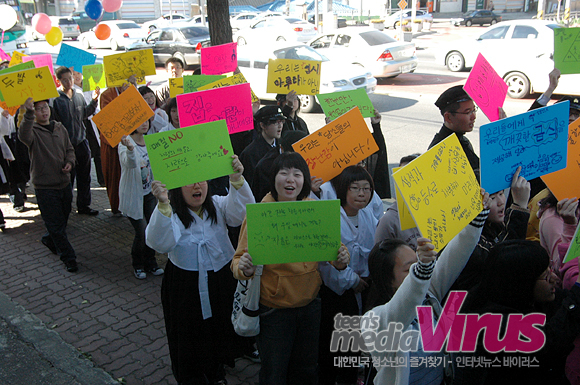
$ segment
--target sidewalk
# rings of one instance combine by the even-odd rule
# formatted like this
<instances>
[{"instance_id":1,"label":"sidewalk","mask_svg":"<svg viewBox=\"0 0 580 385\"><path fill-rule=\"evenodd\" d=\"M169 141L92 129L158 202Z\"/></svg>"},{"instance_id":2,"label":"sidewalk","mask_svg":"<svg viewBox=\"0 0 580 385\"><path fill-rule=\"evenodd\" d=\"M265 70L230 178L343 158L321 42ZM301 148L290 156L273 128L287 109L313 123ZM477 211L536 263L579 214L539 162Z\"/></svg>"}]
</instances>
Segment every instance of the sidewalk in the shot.
<instances>
[{"instance_id":1,"label":"sidewalk","mask_svg":"<svg viewBox=\"0 0 580 385\"><path fill-rule=\"evenodd\" d=\"M134 231L126 217L112 216L105 190L93 182L91 207L100 211L99 216L91 217L76 214L75 198L67 230L69 238L77 253L79 272L70 274L66 271L62 262L39 241L45 230L31 187L26 190L29 198L24 212L14 212L7 196L0 196L0 206L6 219L7 231L0 234L0 343L0 383L15 385L46 384L112 384L116 380L125 384L175 384L171 369L160 298L161 277L148 276L146 280L136 280L132 272L130 250ZM234 369L228 369L228 384L256 384L259 365L245 359L238 359ZM157 255L161 267L167 262L166 255Z\"/></svg>"}]
</instances>

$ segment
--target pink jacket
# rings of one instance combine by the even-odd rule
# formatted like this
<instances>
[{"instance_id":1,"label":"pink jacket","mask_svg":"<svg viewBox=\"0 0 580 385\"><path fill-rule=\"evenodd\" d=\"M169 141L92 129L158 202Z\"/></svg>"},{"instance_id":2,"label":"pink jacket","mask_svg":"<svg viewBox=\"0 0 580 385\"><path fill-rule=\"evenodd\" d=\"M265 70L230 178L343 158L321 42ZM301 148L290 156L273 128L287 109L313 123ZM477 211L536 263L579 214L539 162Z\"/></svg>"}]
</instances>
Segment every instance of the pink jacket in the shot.
<instances>
[{"instance_id":1,"label":"pink jacket","mask_svg":"<svg viewBox=\"0 0 580 385\"><path fill-rule=\"evenodd\" d=\"M558 250L558 245L562 243L569 243L574 235L576 229L576 225L565 224L560 216L556 213L556 208L553 207L537 213L540 220L540 225L539 229L540 235L540 243L547 251L551 260L551 266L555 271L559 271L561 267L561 259Z\"/></svg>"}]
</instances>

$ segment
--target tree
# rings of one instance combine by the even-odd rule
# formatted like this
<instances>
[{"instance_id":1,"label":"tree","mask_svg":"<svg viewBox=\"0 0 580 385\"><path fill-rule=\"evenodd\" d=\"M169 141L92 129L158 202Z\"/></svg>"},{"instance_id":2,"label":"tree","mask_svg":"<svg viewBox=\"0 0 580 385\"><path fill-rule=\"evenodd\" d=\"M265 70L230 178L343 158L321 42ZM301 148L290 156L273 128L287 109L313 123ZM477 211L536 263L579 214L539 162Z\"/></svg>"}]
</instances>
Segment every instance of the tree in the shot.
<instances>
[{"instance_id":1,"label":"tree","mask_svg":"<svg viewBox=\"0 0 580 385\"><path fill-rule=\"evenodd\" d=\"M232 36L232 30L229 15L229 4L228 0L207 0L207 11L211 42L212 46L230 43L233 41Z\"/></svg>"}]
</instances>

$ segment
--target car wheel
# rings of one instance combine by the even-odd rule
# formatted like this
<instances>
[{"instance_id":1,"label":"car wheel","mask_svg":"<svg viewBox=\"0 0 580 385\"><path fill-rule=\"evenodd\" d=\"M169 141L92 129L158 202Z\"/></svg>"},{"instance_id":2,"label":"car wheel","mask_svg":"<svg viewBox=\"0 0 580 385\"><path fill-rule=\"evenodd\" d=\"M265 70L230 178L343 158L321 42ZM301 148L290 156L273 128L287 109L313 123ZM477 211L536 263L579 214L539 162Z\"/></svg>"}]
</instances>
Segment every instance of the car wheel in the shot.
<instances>
[{"instance_id":1,"label":"car wheel","mask_svg":"<svg viewBox=\"0 0 580 385\"><path fill-rule=\"evenodd\" d=\"M530 83L526 75L522 73L518 72L511 72L503 78L508 86L508 95L512 98L516 99L520 99L525 97L529 94L530 90Z\"/></svg>"},{"instance_id":2,"label":"car wheel","mask_svg":"<svg viewBox=\"0 0 580 385\"><path fill-rule=\"evenodd\" d=\"M81 44L84 50L85 49L89 49L91 48L90 45L89 40L86 38L82 38L81 40Z\"/></svg>"},{"instance_id":3,"label":"car wheel","mask_svg":"<svg viewBox=\"0 0 580 385\"><path fill-rule=\"evenodd\" d=\"M468 28L469 27L472 26L472 22L471 20L467 20L465 24Z\"/></svg>"},{"instance_id":4,"label":"car wheel","mask_svg":"<svg viewBox=\"0 0 580 385\"><path fill-rule=\"evenodd\" d=\"M393 25L393 29L396 29L399 24L399 21L396 21Z\"/></svg>"},{"instance_id":5,"label":"car wheel","mask_svg":"<svg viewBox=\"0 0 580 385\"><path fill-rule=\"evenodd\" d=\"M119 49L118 43L115 41L117 40L111 39L110 46L111 50L116 51Z\"/></svg>"},{"instance_id":6,"label":"car wheel","mask_svg":"<svg viewBox=\"0 0 580 385\"><path fill-rule=\"evenodd\" d=\"M448 69L453 72L457 72L462 71L465 67L465 62L464 58L461 53L460 53L456 51L452 51L447 57L446 64Z\"/></svg>"},{"instance_id":7,"label":"car wheel","mask_svg":"<svg viewBox=\"0 0 580 385\"><path fill-rule=\"evenodd\" d=\"M277 41L286 41L286 40L283 36L279 36L276 40Z\"/></svg>"},{"instance_id":8,"label":"car wheel","mask_svg":"<svg viewBox=\"0 0 580 385\"><path fill-rule=\"evenodd\" d=\"M150 25L149 28L149 33L150 33L157 29L156 26L152 25Z\"/></svg>"},{"instance_id":9,"label":"car wheel","mask_svg":"<svg viewBox=\"0 0 580 385\"><path fill-rule=\"evenodd\" d=\"M492 25L496 24L497 22L497 20L496 19L492 19L491 24Z\"/></svg>"},{"instance_id":10,"label":"car wheel","mask_svg":"<svg viewBox=\"0 0 580 385\"><path fill-rule=\"evenodd\" d=\"M33 36L33 40L35 41L39 40L39 36L35 33L33 33L32 36Z\"/></svg>"},{"instance_id":11,"label":"car wheel","mask_svg":"<svg viewBox=\"0 0 580 385\"><path fill-rule=\"evenodd\" d=\"M243 46L241 45L245 45L247 44L246 40L242 37L238 37L237 42L238 45Z\"/></svg>"},{"instance_id":12,"label":"car wheel","mask_svg":"<svg viewBox=\"0 0 580 385\"><path fill-rule=\"evenodd\" d=\"M317 111L319 107L319 105L313 95L299 95L300 103L300 110L305 113L309 113Z\"/></svg>"}]
</instances>

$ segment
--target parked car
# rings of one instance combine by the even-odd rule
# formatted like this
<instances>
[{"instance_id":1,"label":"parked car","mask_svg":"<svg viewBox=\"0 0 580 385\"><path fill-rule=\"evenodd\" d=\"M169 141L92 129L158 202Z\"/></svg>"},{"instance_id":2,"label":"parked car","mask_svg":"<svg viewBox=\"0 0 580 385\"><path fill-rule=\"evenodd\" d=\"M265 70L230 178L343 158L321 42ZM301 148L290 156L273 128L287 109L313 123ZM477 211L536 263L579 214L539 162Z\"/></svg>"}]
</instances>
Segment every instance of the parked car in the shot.
<instances>
[{"instance_id":1,"label":"parked car","mask_svg":"<svg viewBox=\"0 0 580 385\"><path fill-rule=\"evenodd\" d=\"M198 66L200 63L200 55L199 51L202 47L210 45L210 39L209 30L207 27L181 23L171 27L167 27L153 31L145 38L129 46L126 50L134 50L148 48L152 48L155 62L157 64L164 65L166 60L171 57L176 57L182 60L186 66Z\"/></svg>"},{"instance_id":2,"label":"parked car","mask_svg":"<svg viewBox=\"0 0 580 385\"><path fill-rule=\"evenodd\" d=\"M473 66L479 53L483 55L496 71L506 82L508 86L508 95L513 98L522 98L533 92L544 92L549 84L548 74L554 67L553 57L554 49L554 29L562 27L552 21L532 20L513 20L498 23L485 29L483 33L475 39L471 38L451 42L436 51L436 61L443 65L453 72L462 71ZM580 95L580 74L570 74L561 76L558 87L554 93L559 94Z\"/></svg>"},{"instance_id":3,"label":"parked car","mask_svg":"<svg viewBox=\"0 0 580 385\"><path fill-rule=\"evenodd\" d=\"M96 20L91 19L84 11L80 12L81 11L74 11L71 16L79 26L81 33L86 32L96 26ZM111 13L107 12L104 12L101 20L104 21L115 20L120 19L118 12Z\"/></svg>"},{"instance_id":4,"label":"parked car","mask_svg":"<svg viewBox=\"0 0 580 385\"><path fill-rule=\"evenodd\" d=\"M301 19L290 17L274 16L261 19L247 28L241 29L234 34L234 41L237 41L238 45L265 43L271 41L295 41L306 42L316 36L316 28L312 25Z\"/></svg>"},{"instance_id":5,"label":"parked car","mask_svg":"<svg viewBox=\"0 0 580 385\"><path fill-rule=\"evenodd\" d=\"M249 27L251 23L255 22L259 16L255 13L244 12L230 18L230 23L233 31Z\"/></svg>"},{"instance_id":6,"label":"parked car","mask_svg":"<svg viewBox=\"0 0 580 385\"><path fill-rule=\"evenodd\" d=\"M105 40L101 40L96 37L93 27L90 31L81 34L79 37L81 44L84 49L97 48L109 48L114 51L127 47L134 43L142 40L147 34L140 26L133 21L129 20L114 20L110 21L103 21L99 24L104 24L110 27L111 33L109 38Z\"/></svg>"},{"instance_id":7,"label":"parked car","mask_svg":"<svg viewBox=\"0 0 580 385\"><path fill-rule=\"evenodd\" d=\"M343 28L347 27L347 24L346 19L342 18L337 18L337 28ZM315 24L315 15L310 15L312 16L309 16L307 21L312 24ZM323 16L321 13L319 17L319 23L322 19L323 21Z\"/></svg>"},{"instance_id":8,"label":"parked car","mask_svg":"<svg viewBox=\"0 0 580 385\"><path fill-rule=\"evenodd\" d=\"M76 40L79 36L81 32L79 26L72 17L58 16L49 16L52 26L58 26L62 30L63 34L63 39L67 38L72 40ZM39 33L33 29L31 35L34 40L45 39L44 35Z\"/></svg>"},{"instance_id":9,"label":"parked car","mask_svg":"<svg viewBox=\"0 0 580 385\"><path fill-rule=\"evenodd\" d=\"M191 20L183 15L174 13L175 14L166 14L154 20L148 21L142 24L142 28L150 32L156 29L162 28L170 25L174 23L185 22Z\"/></svg>"},{"instance_id":10,"label":"parked car","mask_svg":"<svg viewBox=\"0 0 580 385\"><path fill-rule=\"evenodd\" d=\"M474 24L478 24L481 26L488 24L493 25L497 23L502 21L502 17L496 14L489 10L476 10L465 13L463 17L459 18L451 19L451 23L456 26L463 25L469 27Z\"/></svg>"},{"instance_id":11,"label":"parked car","mask_svg":"<svg viewBox=\"0 0 580 385\"><path fill-rule=\"evenodd\" d=\"M364 88L368 94L375 92L377 81L368 70L355 65L345 63L341 60L330 60L309 46L298 42L275 42L270 44L249 45L238 47L238 65L240 70L251 85L253 91L259 98L267 100L275 100L276 94L267 93L267 76L269 59L275 59L279 58L321 61L321 78L320 93L327 93ZM300 95L301 107L302 112L312 112L319 109L319 105L314 95Z\"/></svg>"},{"instance_id":12,"label":"parked car","mask_svg":"<svg viewBox=\"0 0 580 385\"><path fill-rule=\"evenodd\" d=\"M372 73L374 77L395 77L402 73L414 72L417 67L418 60L415 54L415 43L400 42L382 32L375 29L362 27L346 27L335 33L326 34L312 40L307 44L331 60L345 60L363 67Z\"/></svg>"},{"instance_id":13,"label":"parked car","mask_svg":"<svg viewBox=\"0 0 580 385\"><path fill-rule=\"evenodd\" d=\"M403 21L411 21L412 15L412 10L408 9L409 10L402 10L394 13L386 17L384 24L386 28L392 27L395 28L400 23L401 19L401 13ZM422 10L417 10L415 19L424 21L429 22L433 22L433 18L432 14Z\"/></svg>"},{"instance_id":14,"label":"parked car","mask_svg":"<svg viewBox=\"0 0 580 385\"><path fill-rule=\"evenodd\" d=\"M188 19L187 23L192 24L201 24L202 22L202 16L200 15L196 15L189 19ZM206 26L208 23L208 17L206 14L205 19Z\"/></svg>"}]
</instances>

